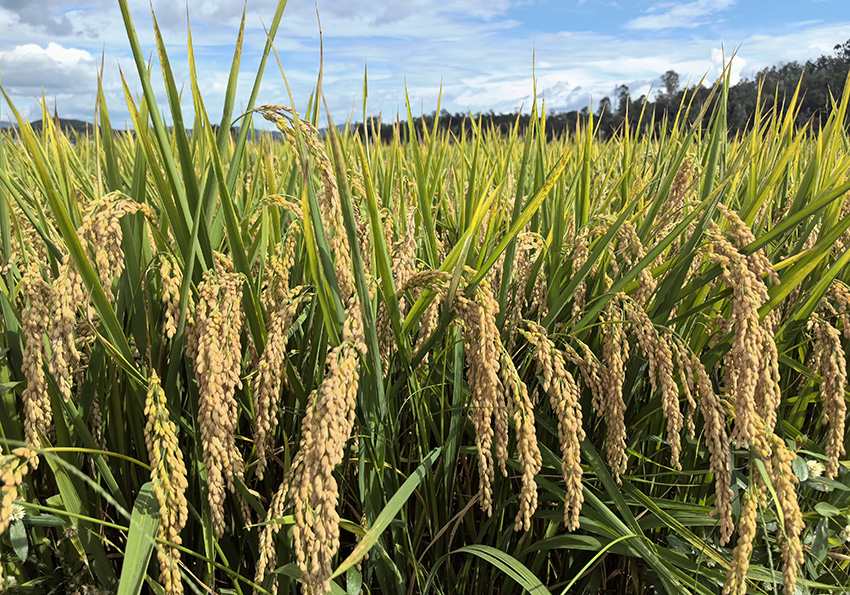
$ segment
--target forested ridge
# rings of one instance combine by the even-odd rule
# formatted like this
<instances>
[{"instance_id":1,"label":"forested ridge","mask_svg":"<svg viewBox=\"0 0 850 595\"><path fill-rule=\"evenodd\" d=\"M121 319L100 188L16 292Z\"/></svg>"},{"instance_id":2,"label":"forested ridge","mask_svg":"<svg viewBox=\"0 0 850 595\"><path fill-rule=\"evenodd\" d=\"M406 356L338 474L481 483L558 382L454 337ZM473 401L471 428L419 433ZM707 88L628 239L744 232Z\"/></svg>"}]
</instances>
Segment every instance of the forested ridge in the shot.
<instances>
[{"instance_id":1,"label":"forested ridge","mask_svg":"<svg viewBox=\"0 0 850 595\"><path fill-rule=\"evenodd\" d=\"M764 112L776 105L784 110L799 87L799 99L794 103L796 127L801 128L809 124L818 130L831 111L832 103L840 94L850 70L850 40L834 47L834 53L801 63L795 61L769 67L729 87L727 107L727 125L731 134L751 130L758 102ZM712 109L700 110L706 102L714 103L719 99L717 94L712 94L712 83L696 81L692 86L682 86L679 73L669 70L660 77L660 87L653 98L643 96L633 97L626 85L619 86L614 97L603 97L593 108L594 123L600 137L607 138L623 130L626 121L631 131L645 133L671 127L676 116L686 117L694 124L703 112L706 124ZM507 133L518 120L522 131L532 119L530 114L516 112L506 113L452 114L443 109L438 118L436 112L414 118L414 128L421 132L423 124L431 131L436 125L440 130L449 130L456 135L470 136L474 125ZM585 126L592 111L587 107L580 110L547 112L546 133L549 138L575 132L578 125ZM369 133L388 141L396 134L406 139L408 127L395 125L384 118L377 117L367 120Z\"/></svg>"}]
</instances>

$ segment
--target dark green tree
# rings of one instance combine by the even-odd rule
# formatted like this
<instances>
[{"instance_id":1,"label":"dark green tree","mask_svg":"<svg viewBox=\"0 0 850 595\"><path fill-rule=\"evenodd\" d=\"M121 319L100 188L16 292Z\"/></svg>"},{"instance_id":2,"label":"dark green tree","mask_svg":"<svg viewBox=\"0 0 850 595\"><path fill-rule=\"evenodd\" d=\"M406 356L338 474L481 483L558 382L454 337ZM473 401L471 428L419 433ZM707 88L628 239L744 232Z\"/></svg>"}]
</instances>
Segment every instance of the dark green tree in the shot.
<instances>
[{"instance_id":1,"label":"dark green tree","mask_svg":"<svg viewBox=\"0 0 850 595\"><path fill-rule=\"evenodd\" d=\"M679 74L673 70L669 70L661 77L661 81L664 86L664 92L667 97L672 97L679 90L680 80Z\"/></svg>"},{"instance_id":2,"label":"dark green tree","mask_svg":"<svg viewBox=\"0 0 850 595\"><path fill-rule=\"evenodd\" d=\"M629 90L628 86L624 85L620 85L617 90L618 104L617 113L621 116L625 116L627 109L629 101Z\"/></svg>"}]
</instances>

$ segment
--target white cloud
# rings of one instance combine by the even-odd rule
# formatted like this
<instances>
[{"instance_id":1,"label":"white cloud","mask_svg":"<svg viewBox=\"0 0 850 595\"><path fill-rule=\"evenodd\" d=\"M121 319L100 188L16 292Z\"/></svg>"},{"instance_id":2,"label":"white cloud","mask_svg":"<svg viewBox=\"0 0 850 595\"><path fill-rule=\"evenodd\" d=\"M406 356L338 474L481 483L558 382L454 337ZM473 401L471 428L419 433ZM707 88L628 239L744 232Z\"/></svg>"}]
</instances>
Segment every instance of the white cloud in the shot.
<instances>
[{"instance_id":1,"label":"white cloud","mask_svg":"<svg viewBox=\"0 0 850 595\"><path fill-rule=\"evenodd\" d=\"M728 66L729 73L730 85L736 85L741 79L741 75L747 63L745 59L739 55L731 56L728 52L721 48L713 48L711 54L711 60L713 64L714 72L720 73Z\"/></svg>"},{"instance_id":2,"label":"white cloud","mask_svg":"<svg viewBox=\"0 0 850 595\"><path fill-rule=\"evenodd\" d=\"M675 31L663 35L635 30L626 35L590 31L534 32L533 20L518 24L510 7L529 0L448 0L439 5L427 0L381 0L357 4L347 0L318 0L324 38L324 95L336 121L344 120L352 111L359 118L364 62L369 64L369 112L403 113L406 84L414 112L435 110L441 83L443 107L452 112L529 109L532 92L532 50L536 48L538 87L550 110L576 109L614 94L619 84L628 84L633 98L649 92L650 84L669 68L693 84L704 75L711 84L723 68L716 50L725 42L728 53L743 42L732 72L734 80L777 62L808 59L832 52L833 46L846 40L850 22L791 24L768 35L754 35L723 25L725 39L689 31L685 43ZM0 0L0 64L2 83L19 107L32 106L43 85L50 101L58 96L60 115L91 120L97 83L95 74L103 47L106 54L104 83L114 126L129 120L117 68L119 62L134 94L138 91L137 76L119 11L112 0L42 0L44 19L66 17L72 25L68 30L49 36L38 19L11 11L10 1L22 6L23 0ZM202 93L211 118L216 121L221 106L243 4L241 0L192 1L189 8ZM289 0L275 44L300 110L315 85L319 62L319 39L314 0ZM168 0L154 0L154 8L166 42L178 89L182 87L186 122L191 122L192 97L187 82L185 5ZM278 0L249 0L237 109L247 100L266 32ZM631 22L643 26L683 26L715 19L733 0L692 0L680 5L660 4ZM155 57L149 0L129 0L144 53ZM287 94L274 57L268 62L259 103L288 102ZM159 101L166 101L156 62L152 79Z\"/></svg>"},{"instance_id":3,"label":"white cloud","mask_svg":"<svg viewBox=\"0 0 850 595\"><path fill-rule=\"evenodd\" d=\"M692 2L682 4L664 5L664 8L658 7L653 8L646 14L630 21L626 24L626 28L631 29L658 30L676 28L694 28L706 23L704 18L727 8L733 4L735 0L697 0Z\"/></svg>"},{"instance_id":4,"label":"white cloud","mask_svg":"<svg viewBox=\"0 0 850 595\"><path fill-rule=\"evenodd\" d=\"M45 47L33 43L15 46L12 50L0 51L0 73L4 87L18 94L38 92L47 85L52 90L63 92L87 91L91 89L91 84L96 82L96 74L97 64L92 54L85 50L64 47L52 42Z\"/></svg>"},{"instance_id":5,"label":"white cloud","mask_svg":"<svg viewBox=\"0 0 850 595\"><path fill-rule=\"evenodd\" d=\"M48 43L46 47L35 44L25 44L0 52L0 82L19 109L32 118L40 117L42 108L31 99L35 97L40 99L43 92L50 108L56 105L62 116L90 120L93 116L99 63L88 51L71 47L64 47L56 43ZM0 118L5 119L9 114L3 113Z\"/></svg>"},{"instance_id":6,"label":"white cloud","mask_svg":"<svg viewBox=\"0 0 850 595\"><path fill-rule=\"evenodd\" d=\"M55 2L31 2L27 0L0 0L0 8L6 12L13 15L16 22L37 27L47 33L52 34L61 34L70 30L72 26L70 21L64 11L58 10L53 10Z\"/></svg>"},{"instance_id":7,"label":"white cloud","mask_svg":"<svg viewBox=\"0 0 850 595\"><path fill-rule=\"evenodd\" d=\"M444 48L428 45L420 54L428 58L409 56L401 61L401 68L417 74L408 77L417 87L408 89L414 106L424 99L427 107L435 108L439 82L443 81L443 102L448 111L511 111L522 105L529 109L532 92L531 65L531 45L536 47L538 86L551 110L577 109L606 96L613 97L617 86L627 84L633 98L649 94L659 89L658 77L670 68L680 73L682 85L695 84L705 76L706 84L712 84L722 72L721 40L714 38L689 38L687 45L675 38L626 39L589 32L564 32L555 34L536 34L531 39L497 38L497 43L456 45ZM845 38L848 23L834 23L776 36L752 36L738 42L740 49L731 66L732 83L780 61L804 60L831 53L836 42ZM403 107L403 81L398 77L392 77L382 84L383 96L394 106ZM326 86L326 94L346 95L343 104L348 105L357 92L349 82L349 88ZM730 59L733 47L726 45L726 61ZM353 52L364 51L357 43Z\"/></svg>"}]
</instances>

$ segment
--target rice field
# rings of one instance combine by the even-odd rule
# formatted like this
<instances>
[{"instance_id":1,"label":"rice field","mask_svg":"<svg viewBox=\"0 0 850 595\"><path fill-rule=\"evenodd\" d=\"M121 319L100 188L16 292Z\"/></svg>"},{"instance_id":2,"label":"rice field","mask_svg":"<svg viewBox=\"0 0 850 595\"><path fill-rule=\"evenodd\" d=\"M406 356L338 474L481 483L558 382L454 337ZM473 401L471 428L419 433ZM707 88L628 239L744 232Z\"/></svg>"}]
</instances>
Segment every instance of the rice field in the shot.
<instances>
[{"instance_id":1,"label":"rice field","mask_svg":"<svg viewBox=\"0 0 850 595\"><path fill-rule=\"evenodd\" d=\"M20 593L219 594L325 593L822 594L850 592L850 463L848 455L846 345L850 336L850 144L846 125L850 82L820 129L794 127L795 96L754 113L751 132L729 137L725 117L728 76L717 82L707 127L692 127L688 101L655 134L598 140L592 115L573 136L547 141L545 108L535 100L529 128L500 135L479 125L459 138L433 127L416 132L409 109L392 142L377 142L370 130L324 123L320 76L310 101L258 97L271 46L267 45L248 106L284 136L256 135L248 124L231 136L240 54L238 45L222 114L214 127L197 85L190 43L192 122L185 120L163 41L156 30L171 127L163 121L126 4L120 1L137 70L124 85L134 131L114 134L102 89L93 133L69 138L44 112L44 128L37 133L12 105L18 130L0 134L0 305L3 313L0 376L0 567L4 589ZM269 29L273 39L283 12L282 2Z\"/></svg>"}]
</instances>

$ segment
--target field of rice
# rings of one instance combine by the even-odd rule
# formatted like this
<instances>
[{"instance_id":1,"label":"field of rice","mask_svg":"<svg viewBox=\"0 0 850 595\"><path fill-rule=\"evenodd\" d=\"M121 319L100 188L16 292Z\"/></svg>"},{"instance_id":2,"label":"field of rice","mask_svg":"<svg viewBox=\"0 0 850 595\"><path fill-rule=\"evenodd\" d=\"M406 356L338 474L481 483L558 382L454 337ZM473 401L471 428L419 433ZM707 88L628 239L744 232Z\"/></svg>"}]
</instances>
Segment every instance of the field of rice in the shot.
<instances>
[{"instance_id":1,"label":"field of rice","mask_svg":"<svg viewBox=\"0 0 850 595\"><path fill-rule=\"evenodd\" d=\"M0 431L0 550L1 590L24 593L212 594L331 593L736 594L813 594L850 592L850 464L848 460L846 346L850 337L850 83L819 127L795 128L793 96L755 113L751 132L730 138L724 118L728 76L716 84L706 127L688 126L688 102L653 134L597 140L592 115L576 135L547 142L545 109L535 100L530 127L502 136L477 125L460 138L402 120L394 142L373 141L368 129L326 127L320 79L305 106L261 104L257 89L272 48L268 44L248 106L284 134L256 136L247 124L231 135L240 52L238 47L222 115L213 127L194 75L182 101L192 101L194 120L185 122L163 42L157 38L172 126L164 124L126 4L121 0L138 79L124 85L134 131L114 134L102 90L95 130L71 139L46 114L37 133L16 110L17 131L0 133ZM273 38L283 11L282 3L269 29Z\"/></svg>"}]
</instances>

